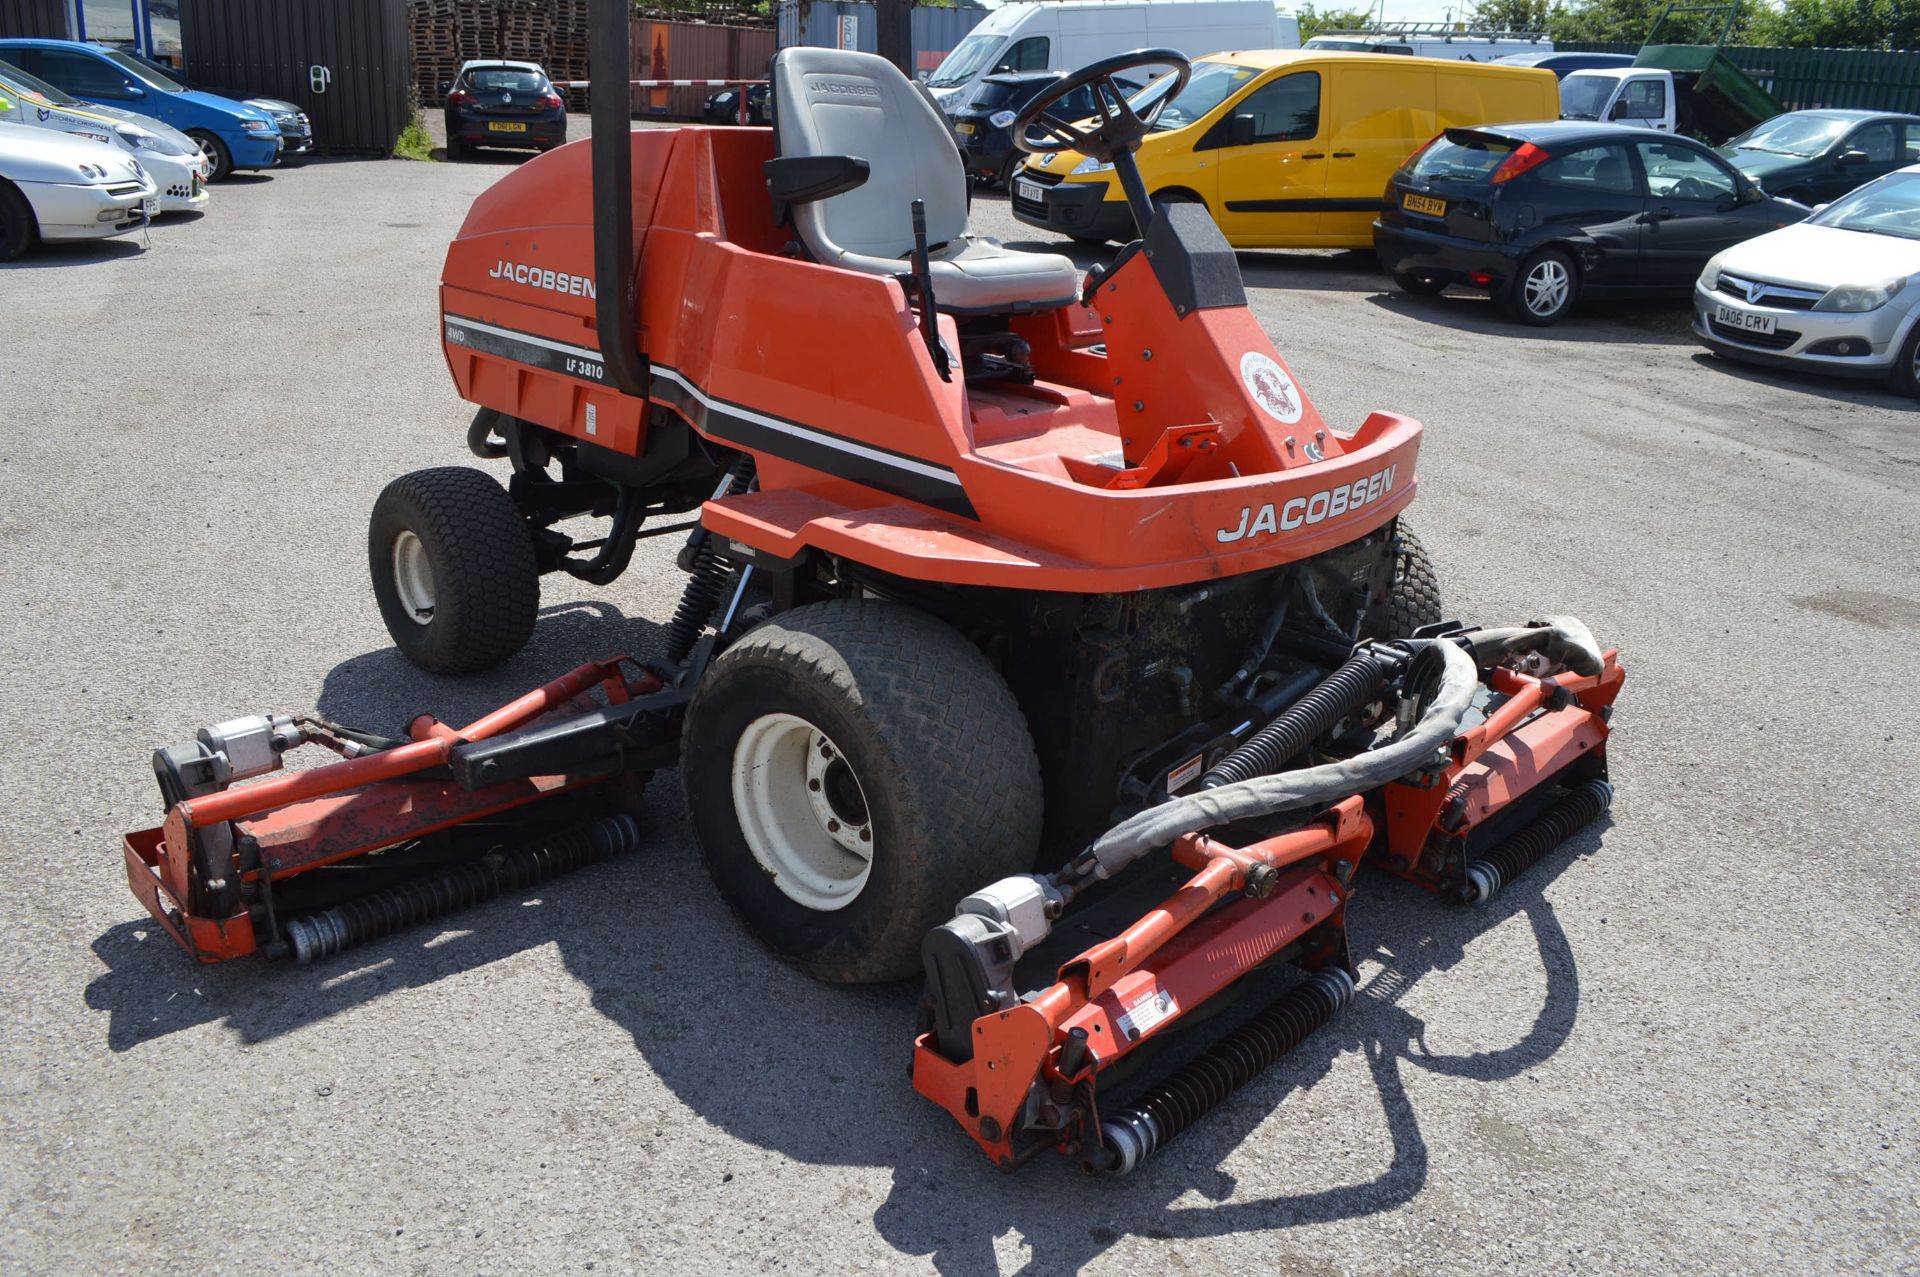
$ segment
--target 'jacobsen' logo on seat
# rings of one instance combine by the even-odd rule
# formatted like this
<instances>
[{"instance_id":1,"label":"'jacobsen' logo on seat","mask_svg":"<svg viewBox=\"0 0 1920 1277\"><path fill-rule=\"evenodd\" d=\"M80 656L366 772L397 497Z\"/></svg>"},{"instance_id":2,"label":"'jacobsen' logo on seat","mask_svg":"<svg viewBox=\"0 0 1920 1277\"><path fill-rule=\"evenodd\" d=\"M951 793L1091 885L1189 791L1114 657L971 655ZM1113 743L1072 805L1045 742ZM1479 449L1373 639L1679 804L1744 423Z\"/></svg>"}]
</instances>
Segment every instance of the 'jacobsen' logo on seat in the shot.
<instances>
[{"instance_id":1,"label":"'jacobsen' logo on seat","mask_svg":"<svg viewBox=\"0 0 1920 1277\"><path fill-rule=\"evenodd\" d=\"M1256 511L1251 507L1243 508L1237 527L1217 530L1215 540L1225 545L1256 535L1300 528L1348 513L1378 501L1391 492L1398 466L1389 466L1351 484L1316 492L1307 497L1294 497L1278 508L1269 502Z\"/></svg>"},{"instance_id":2,"label":"'jacobsen' logo on seat","mask_svg":"<svg viewBox=\"0 0 1920 1277\"><path fill-rule=\"evenodd\" d=\"M809 92L823 92L847 96L879 98L881 95L876 85L854 81L839 81L821 80L808 83Z\"/></svg>"},{"instance_id":3,"label":"'jacobsen' logo on seat","mask_svg":"<svg viewBox=\"0 0 1920 1277\"><path fill-rule=\"evenodd\" d=\"M593 278L570 274L501 260L488 274L490 278L506 280L567 295L595 299L597 295Z\"/></svg>"}]
</instances>

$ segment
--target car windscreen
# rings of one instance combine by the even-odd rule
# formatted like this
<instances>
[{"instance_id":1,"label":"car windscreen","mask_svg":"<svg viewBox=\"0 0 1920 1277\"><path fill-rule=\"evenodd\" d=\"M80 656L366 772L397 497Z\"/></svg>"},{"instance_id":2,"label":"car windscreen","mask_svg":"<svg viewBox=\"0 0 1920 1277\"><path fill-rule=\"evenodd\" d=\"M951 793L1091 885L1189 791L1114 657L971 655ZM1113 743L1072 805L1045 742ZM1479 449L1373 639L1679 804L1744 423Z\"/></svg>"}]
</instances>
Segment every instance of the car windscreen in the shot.
<instances>
[{"instance_id":1,"label":"car windscreen","mask_svg":"<svg viewBox=\"0 0 1920 1277\"><path fill-rule=\"evenodd\" d=\"M137 81L165 92L174 93L185 92L185 87L153 67L119 50L102 48L96 51L126 72Z\"/></svg>"},{"instance_id":2,"label":"car windscreen","mask_svg":"<svg viewBox=\"0 0 1920 1277\"><path fill-rule=\"evenodd\" d=\"M1517 147L1515 142L1489 137L1471 136L1458 138L1443 136L1421 151L1411 168L1412 175L1433 182L1446 181L1477 182L1486 180Z\"/></svg>"},{"instance_id":3,"label":"car windscreen","mask_svg":"<svg viewBox=\"0 0 1920 1277\"><path fill-rule=\"evenodd\" d=\"M36 94L54 106L72 107L83 106L80 101L56 87L4 61L0 61L0 81L10 86L17 92Z\"/></svg>"},{"instance_id":4,"label":"car windscreen","mask_svg":"<svg viewBox=\"0 0 1920 1277\"><path fill-rule=\"evenodd\" d=\"M1004 36L972 34L964 38L947 56L927 81L928 87L943 87L964 83L988 66L1004 42Z\"/></svg>"},{"instance_id":5,"label":"car windscreen","mask_svg":"<svg viewBox=\"0 0 1920 1277\"><path fill-rule=\"evenodd\" d=\"M1739 151L1759 151L1807 159L1821 154L1856 121L1816 116L1787 114L1768 120L1734 139L1721 149L1723 154Z\"/></svg>"},{"instance_id":6,"label":"car windscreen","mask_svg":"<svg viewBox=\"0 0 1920 1277\"><path fill-rule=\"evenodd\" d=\"M1890 175L1862 187L1834 202L1808 219L1805 224L1916 240L1920 240L1920 173L1901 172Z\"/></svg>"},{"instance_id":7,"label":"car windscreen","mask_svg":"<svg viewBox=\"0 0 1920 1277\"><path fill-rule=\"evenodd\" d=\"M478 68L469 73L468 88L483 92L499 92L544 93L548 87L546 77L538 72L512 68Z\"/></svg>"},{"instance_id":8,"label":"car windscreen","mask_svg":"<svg viewBox=\"0 0 1920 1277\"><path fill-rule=\"evenodd\" d=\"M1221 63L1196 64L1188 84L1162 111L1153 126L1156 131L1174 130L1193 124L1217 107L1237 90L1260 74L1257 69ZM1152 105L1172 82L1170 77L1162 77L1128 100L1136 112Z\"/></svg>"},{"instance_id":9,"label":"car windscreen","mask_svg":"<svg viewBox=\"0 0 1920 1277\"><path fill-rule=\"evenodd\" d=\"M1597 120L1619 81L1610 77L1582 76L1576 73L1560 80L1560 116L1564 118Z\"/></svg>"}]
</instances>

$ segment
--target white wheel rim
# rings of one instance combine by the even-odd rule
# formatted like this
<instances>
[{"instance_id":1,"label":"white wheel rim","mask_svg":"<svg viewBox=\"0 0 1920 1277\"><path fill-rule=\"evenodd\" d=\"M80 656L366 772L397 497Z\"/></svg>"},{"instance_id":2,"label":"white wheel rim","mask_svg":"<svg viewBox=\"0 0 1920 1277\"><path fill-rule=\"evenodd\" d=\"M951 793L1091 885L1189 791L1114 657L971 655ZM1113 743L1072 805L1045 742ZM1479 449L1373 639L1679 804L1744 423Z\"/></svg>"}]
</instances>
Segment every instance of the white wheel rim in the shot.
<instances>
[{"instance_id":1,"label":"white wheel rim","mask_svg":"<svg viewBox=\"0 0 1920 1277\"><path fill-rule=\"evenodd\" d=\"M402 530L395 538L392 551L394 580L398 597L404 611L414 623L424 626L433 621L435 596L433 572L426 548L416 534L409 530Z\"/></svg>"},{"instance_id":2,"label":"white wheel rim","mask_svg":"<svg viewBox=\"0 0 1920 1277\"><path fill-rule=\"evenodd\" d=\"M1525 302L1530 312L1542 316L1554 313L1565 303L1570 284L1568 273L1562 263L1554 259L1547 259L1536 264L1525 279Z\"/></svg>"},{"instance_id":3,"label":"white wheel rim","mask_svg":"<svg viewBox=\"0 0 1920 1277\"><path fill-rule=\"evenodd\" d=\"M789 713L773 713L756 718L742 733L732 754L731 790L736 817L752 856L784 895L807 909L828 913L845 907L857 897L871 874L873 835L870 813L859 781L835 744L808 721Z\"/></svg>"}]
</instances>

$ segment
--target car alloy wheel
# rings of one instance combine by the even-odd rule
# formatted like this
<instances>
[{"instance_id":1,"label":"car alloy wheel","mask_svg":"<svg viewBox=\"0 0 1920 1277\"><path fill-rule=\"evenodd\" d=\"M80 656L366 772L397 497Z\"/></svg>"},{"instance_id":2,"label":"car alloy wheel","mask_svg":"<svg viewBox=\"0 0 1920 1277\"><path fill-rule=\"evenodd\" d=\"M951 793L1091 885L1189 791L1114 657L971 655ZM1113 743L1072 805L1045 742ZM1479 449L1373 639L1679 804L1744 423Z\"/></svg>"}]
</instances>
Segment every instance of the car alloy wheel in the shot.
<instances>
[{"instance_id":1,"label":"car alloy wheel","mask_svg":"<svg viewBox=\"0 0 1920 1277\"><path fill-rule=\"evenodd\" d=\"M1535 263L1522 282L1524 304L1530 313L1541 318L1553 316L1566 306L1571 288L1571 276L1564 263L1555 257L1546 257Z\"/></svg>"}]
</instances>

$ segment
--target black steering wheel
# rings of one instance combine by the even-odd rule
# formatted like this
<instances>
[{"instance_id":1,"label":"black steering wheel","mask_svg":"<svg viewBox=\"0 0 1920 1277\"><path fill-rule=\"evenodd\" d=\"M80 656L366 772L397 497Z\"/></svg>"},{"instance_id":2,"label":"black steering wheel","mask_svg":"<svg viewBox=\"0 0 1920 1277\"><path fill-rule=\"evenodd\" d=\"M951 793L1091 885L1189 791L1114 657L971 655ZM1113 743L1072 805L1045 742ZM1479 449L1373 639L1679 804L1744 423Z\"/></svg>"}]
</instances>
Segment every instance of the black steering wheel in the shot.
<instances>
[{"instance_id":1,"label":"black steering wheel","mask_svg":"<svg viewBox=\"0 0 1920 1277\"><path fill-rule=\"evenodd\" d=\"M1162 48L1130 51L1091 63L1042 91L1023 108L1010 127L1013 145L1028 154L1050 154L1073 149L1101 163L1111 163L1117 156L1135 153L1165 106L1187 85L1193 69L1189 58L1175 50ZM1127 100L1128 92L1113 78L1122 71L1149 66L1171 67L1177 81L1142 112L1136 112ZM1089 132L1048 113L1048 109L1078 90L1089 87L1099 116ZM1029 136L1028 129L1037 123L1045 132L1038 140Z\"/></svg>"}]
</instances>

